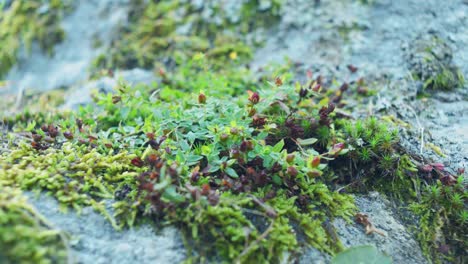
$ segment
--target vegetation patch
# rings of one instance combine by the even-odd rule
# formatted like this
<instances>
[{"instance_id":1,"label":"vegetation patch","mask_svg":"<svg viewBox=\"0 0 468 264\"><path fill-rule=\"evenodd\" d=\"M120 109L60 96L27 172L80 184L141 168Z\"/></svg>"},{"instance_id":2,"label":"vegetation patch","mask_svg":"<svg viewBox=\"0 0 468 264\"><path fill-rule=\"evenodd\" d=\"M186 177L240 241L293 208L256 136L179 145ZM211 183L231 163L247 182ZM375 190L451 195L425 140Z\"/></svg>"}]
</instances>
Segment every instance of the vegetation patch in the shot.
<instances>
[{"instance_id":1,"label":"vegetation patch","mask_svg":"<svg viewBox=\"0 0 468 264\"><path fill-rule=\"evenodd\" d=\"M22 195L21 190L7 186L0 183L1 192L0 197L0 261L4 263L64 263L67 259L66 242L60 231L53 229L42 216L37 213L28 203L26 198Z\"/></svg>"},{"instance_id":2,"label":"vegetation patch","mask_svg":"<svg viewBox=\"0 0 468 264\"><path fill-rule=\"evenodd\" d=\"M356 211L352 198L347 193L365 190L378 190L415 202L412 209L422 216L421 241L428 253L440 243L426 237L429 231L434 231L432 224L437 222L446 246L458 241L466 223L462 212L466 197L461 178L450 175L438 164L427 165L417 161L399 149L397 132L385 122L374 117L361 121L350 120L336 107L344 103L339 99L355 92L346 84L336 88L326 87L319 77L303 85L285 85L280 77L257 92L248 91L244 96L223 98L206 95L180 92L176 104L166 101L161 94L147 87L131 87L121 84L115 94L99 94L95 104L82 108L76 113L19 115L5 120L14 131L8 135L8 150L0 157L0 182L4 185L30 190L37 189L48 191L64 206L78 209L90 205L102 213L118 229L133 225L144 218L177 225L184 232L192 262L205 260L277 262L285 252L296 252L302 244L308 244L332 255L343 249L331 223L336 216L351 220ZM444 195L429 199L432 188L443 188ZM105 210L104 200L114 199L113 212ZM431 165L431 181L421 177L421 171L428 171ZM443 234L452 234L448 240ZM454 254L457 247L448 251Z\"/></svg>"},{"instance_id":3,"label":"vegetation patch","mask_svg":"<svg viewBox=\"0 0 468 264\"><path fill-rule=\"evenodd\" d=\"M279 1L273 1L265 8L262 1L241 1L232 9L226 9L214 0L200 6L187 1L134 1L128 28L122 29L122 39L114 41L110 52L95 60L96 76L112 73L112 69L140 67L156 70L162 81L154 86L129 86L122 82L113 93L94 95L95 102L74 112L25 110L17 116L4 116L0 145L0 185L7 195L21 190L38 190L47 192L58 200L63 207L78 210L85 206L93 206L117 229L127 228L144 221L176 225L182 230L188 251L188 262L239 262L278 263L298 252L302 245L310 245L332 256L344 249L332 225L334 218L343 218L350 222L357 213L351 194L376 190L403 201L419 218L418 238L426 255L435 261L459 261L466 246L466 190L461 169L456 176L448 172L443 164L426 161L407 152L400 146L397 128L385 118L371 117L355 120L348 113L347 99L371 94L363 79L351 84L325 80L308 72L305 83L291 83L290 65L265 70L260 78L255 78L246 65L255 43L246 36L276 19ZM46 244L45 249L31 245L31 250L42 250L41 260L52 262L63 255L49 255L59 244ZM10 237L23 237L22 221L7 222ZM24 242L10 239L9 244L1 245L2 253ZM5 219L16 219L17 211L4 208ZM38 228L36 220L25 223L30 228ZM114 205L111 211L104 205L110 202ZM58 239L57 233L51 233L50 239ZM15 262L14 256L0 256ZM349 64L350 72L358 69Z\"/></svg>"},{"instance_id":4,"label":"vegetation patch","mask_svg":"<svg viewBox=\"0 0 468 264\"><path fill-rule=\"evenodd\" d=\"M425 36L416 38L410 45L408 59L414 78L423 82L423 89L436 90L451 90L457 88L463 87L465 80L463 75L456 65L452 62L453 56L451 48L446 43L444 40L436 36Z\"/></svg>"},{"instance_id":5,"label":"vegetation patch","mask_svg":"<svg viewBox=\"0 0 468 264\"><path fill-rule=\"evenodd\" d=\"M33 42L37 42L42 50L46 51L48 54L52 54L54 45L62 41L65 37L63 29L60 26L60 21L66 6L61 0L33 0L29 1L11 1L10 6L0 6L0 41L2 44L0 47L0 77L3 77L17 61L17 55L21 47L25 47L29 51Z\"/></svg>"}]
</instances>

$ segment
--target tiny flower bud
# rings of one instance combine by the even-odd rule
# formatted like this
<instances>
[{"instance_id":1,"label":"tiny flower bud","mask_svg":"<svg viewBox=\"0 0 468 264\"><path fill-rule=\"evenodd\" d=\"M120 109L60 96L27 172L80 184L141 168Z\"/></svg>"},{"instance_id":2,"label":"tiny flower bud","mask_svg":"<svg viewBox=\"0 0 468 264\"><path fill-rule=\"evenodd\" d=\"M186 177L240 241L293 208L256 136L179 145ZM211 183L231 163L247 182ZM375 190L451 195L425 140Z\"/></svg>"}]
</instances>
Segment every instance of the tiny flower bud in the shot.
<instances>
[{"instance_id":1,"label":"tiny flower bud","mask_svg":"<svg viewBox=\"0 0 468 264\"><path fill-rule=\"evenodd\" d=\"M121 101L121 96L112 96L112 100L113 104L116 104Z\"/></svg>"},{"instance_id":2,"label":"tiny flower bud","mask_svg":"<svg viewBox=\"0 0 468 264\"><path fill-rule=\"evenodd\" d=\"M430 172L434 169L433 168L431 165L427 164L420 167L421 171L429 173Z\"/></svg>"},{"instance_id":3,"label":"tiny flower bud","mask_svg":"<svg viewBox=\"0 0 468 264\"><path fill-rule=\"evenodd\" d=\"M249 111L248 116L251 117L255 115L257 111L256 110L256 109L252 107Z\"/></svg>"},{"instance_id":4,"label":"tiny flower bud","mask_svg":"<svg viewBox=\"0 0 468 264\"><path fill-rule=\"evenodd\" d=\"M288 154L286 158L286 160L288 163L292 163L294 161L295 157L295 155L293 154Z\"/></svg>"},{"instance_id":5,"label":"tiny flower bud","mask_svg":"<svg viewBox=\"0 0 468 264\"><path fill-rule=\"evenodd\" d=\"M283 85L283 82L281 78L280 77L276 77L275 79L275 83L278 87L279 86Z\"/></svg>"},{"instance_id":6,"label":"tiny flower bud","mask_svg":"<svg viewBox=\"0 0 468 264\"><path fill-rule=\"evenodd\" d=\"M259 102L260 98L259 94L257 92L255 92L251 94L250 93L249 100L252 104L257 104Z\"/></svg>"},{"instance_id":7,"label":"tiny flower bud","mask_svg":"<svg viewBox=\"0 0 468 264\"><path fill-rule=\"evenodd\" d=\"M338 143L334 145L332 149L329 153L331 155L335 155L335 156L337 155L344 149L345 145L344 143Z\"/></svg>"},{"instance_id":8,"label":"tiny flower bud","mask_svg":"<svg viewBox=\"0 0 468 264\"><path fill-rule=\"evenodd\" d=\"M225 142L229 137L230 136L224 133L222 135L221 133L220 140L223 142Z\"/></svg>"},{"instance_id":9,"label":"tiny flower bud","mask_svg":"<svg viewBox=\"0 0 468 264\"><path fill-rule=\"evenodd\" d=\"M155 134L150 132L146 133L147 138L151 140L154 140L155 136Z\"/></svg>"},{"instance_id":10,"label":"tiny flower bud","mask_svg":"<svg viewBox=\"0 0 468 264\"><path fill-rule=\"evenodd\" d=\"M319 92L321 87L321 86L322 85L318 84L316 85L311 89L315 92Z\"/></svg>"},{"instance_id":11,"label":"tiny flower bud","mask_svg":"<svg viewBox=\"0 0 468 264\"><path fill-rule=\"evenodd\" d=\"M74 137L72 132L68 131L67 131L63 133L64 137L68 139L68 140L72 140Z\"/></svg>"},{"instance_id":12,"label":"tiny flower bud","mask_svg":"<svg viewBox=\"0 0 468 264\"><path fill-rule=\"evenodd\" d=\"M345 92L349 87L348 82L347 84L346 82L342 84L340 88L341 93L342 92Z\"/></svg>"},{"instance_id":13,"label":"tiny flower bud","mask_svg":"<svg viewBox=\"0 0 468 264\"><path fill-rule=\"evenodd\" d=\"M307 96L307 91L308 93L307 89L301 88L299 92L300 97L303 98Z\"/></svg>"},{"instance_id":14,"label":"tiny flower bud","mask_svg":"<svg viewBox=\"0 0 468 264\"><path fill-rule=\"evenodd\" d=\"M41 141L43 136L39 134L32 134L32 137L35 142L37 142Z\"/></svg>"},{"instance_id":15,"label":"tiny flower bud","mask_svg":"<svg viewBox=\"0 0 468 264\"><path fill-rule=\"evenodd\" d=\"M211 189L210 185L208 184L203 184L201 194L205 196L206 196L210 193Z\"/></svg>"},{"instance_id":16,"label":"tiny flower bud","mask_svg":"<svg viewBox=\"0 0 468 264\"><path fill-rule=\"evenodd\" d=\"M202 93L200 93L198 97L198 100L199 104L205 104L206 102L206 95Z\"/></svg>"},{"instance_id":17,"label":"tiny flower bud","mask_svg":"<svg viewBox=\"0 0 468 264\"><path fill-rule=\"evenodd\" d=\"M144 163L139 157L137 157L131 160L131 164L137 167L141 167L145 164Z\"/></svg>"},{"instance_id":18,"label":"tiny flower bud","mask_svg":"<svg viewBox=\"0 0 468 264\"><path fill-rule=\"evenodd\" d=\"M230 129L230 133L233 135L237 135L239 132L237 128L234 127Z\"/></svg>"},{"instance_id":19,"label":"tiny flower bud","mask_svg":"<svg viewBox=\"0 0 468 264\"><path fill-rule=\"evenodd\" d=\"M288 167L286 172L290 177L295 178L298 174L298 172L296 168L292 166L291 166L289 167Z\"/></svg>"},{"instance_id":20,"label":"tiny flower bud","mask_svg":"<svg viewBox=\"0 0 468 264\"><path fill-rule=\"evenodd\" d=\"M321 158L320 160L320 156L315 156L312 160L311 165L313 168L317 168L319 166Z\"/></svg>"},{"instance_id":21,"label":"tiny flower bud","mask_svg":"<svg viewBox=\"0 0 468 264\"><path fill-rule=\"evenodd\" d=\"M440 163L431 163L430 165L437 170L442 171L443 171L445 167L444 168L444 164Z\"/></svg>"},{"instance_id":22,"label":"tiny flower bud","mask_svg":"<svg viewBox=\"0 0 468 264\"><path fill-rule=\"evenodd\" d=\"M347 65L347 67L351 73L355 73L358 69L356 66L349 64L351 65Z\"/></svg>"},{"instance_id":23,"label":"tiny flower bud","mask_svg":"<svg viewBox=\"0 0 468 264\"><path fill-rule=\"evenodd\" d=\"M243 152L249 152L247 151L253 150L253 143L251 141L246 140L242 141L242 142L240 146L240 151Z\"/></svg>"}]
</instances>

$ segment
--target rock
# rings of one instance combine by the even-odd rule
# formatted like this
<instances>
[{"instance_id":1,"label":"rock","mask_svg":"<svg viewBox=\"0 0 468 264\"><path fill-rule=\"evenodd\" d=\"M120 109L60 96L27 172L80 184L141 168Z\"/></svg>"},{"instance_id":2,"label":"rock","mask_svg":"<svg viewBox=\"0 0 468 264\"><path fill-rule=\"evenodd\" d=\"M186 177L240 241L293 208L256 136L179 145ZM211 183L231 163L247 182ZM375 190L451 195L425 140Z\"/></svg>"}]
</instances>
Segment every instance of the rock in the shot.
<instances>
[{"instance_id":1,"label":"rock","mask_svg":"<svg viewBox=\"0 0 468 264\"><path fill-rule=\"evenodd\" d=\"M18 64L14 66L6 78L11 84L7 89L11 90L24 89L49 90L57 88L70 86L80 81L85 81L88 77L87 71L92 62L103 50L94 48L93 44L97 35L105 46L109 42L118 25L126 23L129 0L105 0L101 1L93 0L84 0L73 6L74 10L67 16L65 16L61 24L65 32L65 38L63 42L58 44L54 47L54 52L53 56L49 56L40 50L39 45L33 44L32 49L30 54L24 50L20 51Z\"/></svg>"},{"instance_id":2,"label":"rock","mask_svg":"<svg viewBox=\"0 0 468 264\"><path fill-rule=\"evenodd\" d=\"M418 244L411 235L407 231L405 227L398 219L399 218L390 206L390 202L377 192L372 192L366 195L355 197L356 203L361 213L368 215L370 222L378 229L383 230L386 236L382 236L378 234L374 233L366 235L365 229L362 225L355 223L349 224L342 219L336 219L333 224L338 235L341 241L346 248L362 245L373 245L382 252L392 257L394 263L406 263L410 264L429 263L424 257ZM306 248L299 260L300 263L330 263L331 257L313 248Z\"/></svg>"},{"instance_id":3,"label":"rock","mask_svg":"<svg viewBox=\"0 0 468 264\"><path fill-rule=\"evenodd\" d=\"M88 104L93 102L91 97L92 91L97 90L103 93L109 93L113 92L115 87L118 85L120 80L122 80L131 85L137 85L141 84L148 85L157 80L152 72L137 68L136 69L121 71L116 73L114 77L103 77L97 80L91 81L81 86L73 87L72 86L71 93L65 98L65 102L62 108L69 109L78 109L79 106Z\"/></svg>"},{"instance_id":4,"label":"rock","mask_svg":"<svg viewBox=\"0 0 468 264\"><path fill-rule=\"evenodd\" d=\"M407 43L403 47L409 70L410 70L414 78L423 82L423 89L450 90L462 86L464 78L457 66L453 62L453 52L450 46L441 38L436 35L428 34L426 33Z\"/></svg>"},{"instance_id":5,"label":"rock","mask_svg":"<svg viewBox=\"0 0 468 264\"><path fill-rule=\"evenodd\" d=\"M70 244L72 258L78 263L95 263L99 264L116 263L181 263L185 258L185 251L181 236L178 230L172 227L166 227L158 231L150 225L146 224L120 231L115 230L105 218L91 208L84 208L82 214L80 215L73 211L65 213L60 211L58 203L55 199L43 194L36 196L29 192L29 200L36 208L54 227L63 231L69 234L71 238Z\"/></svg>"},{"instance_id":6,"label":"rock","mask_svg":"<svg viewBox=\"0 0 468 264\"><path fill-rule=\"evenodd\" d=\"M411 235L406 230L405 226L399 221L397 216L388 205L389 201L382 197L379 193L374 192L364 196L356 196L355 199L360 212L368 215L371 222L376 228L384 231L387 236L383 236L373 233L366 236L364 227L358 224L353 223L352 225L347 224L344 220L338 219L334 221L334 225L341 240L344 246L347 247L362 245L374 245L381 251L392 257L394 263L406 263L410 264L421 263L429 263L423 256L422 252L418 244Z\"/></svg>"}]
</instances>

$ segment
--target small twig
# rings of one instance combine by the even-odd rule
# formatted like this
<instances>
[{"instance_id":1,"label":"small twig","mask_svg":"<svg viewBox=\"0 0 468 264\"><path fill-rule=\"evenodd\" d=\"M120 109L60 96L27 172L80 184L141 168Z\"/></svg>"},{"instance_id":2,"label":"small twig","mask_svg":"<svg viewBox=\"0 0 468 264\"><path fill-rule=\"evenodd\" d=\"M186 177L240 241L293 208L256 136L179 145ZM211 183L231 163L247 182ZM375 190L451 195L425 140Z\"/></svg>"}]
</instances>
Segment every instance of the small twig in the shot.
<instances>
[{"instance_id":1,"label":"small twig","mask_svg":"<svg viewBox=\"0 0 468 264\"><path fill-rule=\"evenodd\" d=\"M275 210L271 207L267 205L263 202L261 201L256 197L252 195L249 195L250 198L252 198L252 201L265 210L266 215L272 218L276 218L277 216L277 214Z\"/></svg>"},{"instance_id":2,"label":"small twig","mask_svg":"<svg viewBox=\"0 0 468 264\"><path fill-rule=\"evenodd\" d=\"M235 262L236 264L240 264L241 262L241 258L247 254L255 245L259 243L268 236L268 234L272 231L274 223L274 221L272 221L269 226L260 236L241 252L241 254L236 258Z\"/></svg>"},{"instance_id":3,"label":"small twig","mask_svg":"<svg viewBox=\"0 0 468 264\"><path fill-rule=\"evenodd\" d=\"M424 154L423 153L424 143L424 127L421 127L421 135L420 150L420 155Z\"/></svg>"}]
</instances>

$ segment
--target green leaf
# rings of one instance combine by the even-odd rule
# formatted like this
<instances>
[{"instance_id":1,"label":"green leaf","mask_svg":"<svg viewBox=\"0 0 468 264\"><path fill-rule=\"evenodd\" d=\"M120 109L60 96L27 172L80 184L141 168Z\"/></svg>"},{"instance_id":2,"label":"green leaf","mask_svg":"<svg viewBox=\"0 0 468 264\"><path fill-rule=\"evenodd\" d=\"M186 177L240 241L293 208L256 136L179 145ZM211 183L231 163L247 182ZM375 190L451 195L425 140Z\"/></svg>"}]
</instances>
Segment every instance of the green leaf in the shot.
<instances>
[{"instance_id":1,"label":"green leaf","mask_svg":"<svg viewBox=\"0 0 468 264\"><path fill-rule=\"evenodd\" d=\"M283 149L284 145L285 145L284 140L282 140L278 142L272 149L273 152L279 152Z\"/></svg>"},{"instance_id":2,"label":"green leaf","mask_svg":"<svg viewBox=\"0 0 468 264\"><path fill-rule=\"evenodd\" d=\"M230 176L233 178L237 178L239 177L237 173L234 169L227 167L229 168L226 168L225 172Z\"/></svg>"},{"instance_id":3,"label":"green leaf","mask_svg":"<svg viewBox=\"0 0 468 264\"><path fill-rule=\"evenodd\" d=\"M158 191L165 189L171 182L169 182L171 181L166 179L162 181L163 182L158 183L153 186L153 190Z\"/></svg>"},{"instance_id":4,"label":"green leaf","mask_svg":"<svg viewBox=\"0 0 468 264\"><path fill-rule=\"evenodd\" d=\"M184 140L180 140L179 142L180 146L183 151L188 151L190 148L189 143L188 145L187 141Z\"/></svg>"},{"instance_id":5,"label":"green leaf","mask_svg":"<svg viewBox=\"0 0 468 264\"><path fill-rule=\"evenodd\" d=\"M318 139L314 138L309 138L307 139L297 139L298 143L303 146L310 145L311 145L318 141Z\"/></svg>"},{"instance_id":6,"label":"green leaf","mask_svg":"<svg viewBox=\"0 0 468 264\"><path fill-rule=\"evenodd\" d=\"M358 246L349 248L335 256L332 260L331 264L346 264L350 263L361 264L391 264L392 260L390 256L385 255L379 251L373 246L367 245L362 246Z\"/></svg>"},{"instance_id":7,"label":"green leaf","mask_svg":"<svg viewBox=\"0 0 468 264\"><path fill-rule=\"evenodd\" d=\"M199 155L195 155L191 154L186 157L186 164L190 166L193 165L197 164L199 160L203 159L203 156Z\"/></svg>"},{"instance_id":8,"label":"green leaf","mask_svg":"<svg viewBox=\"0 0 468 264\"><path fill-rule=\"evenodd\" d=\"M26 131L30 132L35 128L36 124L36 123L33 119L33 121L29 123L25 130Z\"/></svg>"},{"instance_id":9,"label":"green leaf","mask_svg":"<svg viewBox=\"0 0 468 264\"><path fill-rule=\"evenodd\" d=\"M277 175L274 175L272 178L272 180L275 184L280 185L283 183L281 177Z\"/></svg>"},{"instance_id":10,"label":"green leaf","mask_svg":"<svg viewBox=\"0 0 468 264\"><path fill-rule=\"evenodd\" d=\"M178 193L177 194L176 188L173 184L165 189L163 194L163 198L168 200L171 202L183 202L185 199L186 198Z\"/></svg>"}]
</instances>

